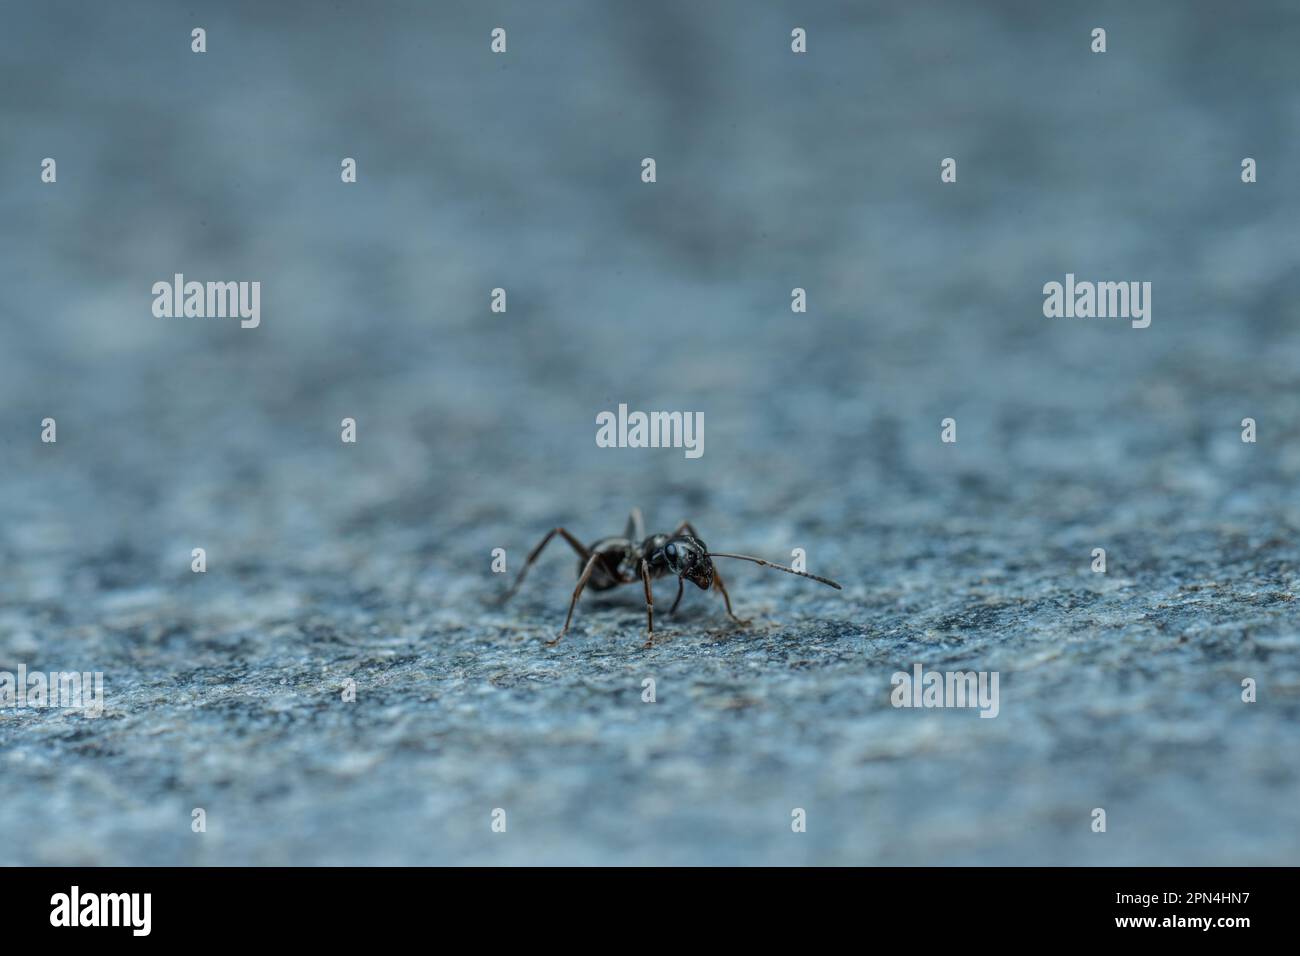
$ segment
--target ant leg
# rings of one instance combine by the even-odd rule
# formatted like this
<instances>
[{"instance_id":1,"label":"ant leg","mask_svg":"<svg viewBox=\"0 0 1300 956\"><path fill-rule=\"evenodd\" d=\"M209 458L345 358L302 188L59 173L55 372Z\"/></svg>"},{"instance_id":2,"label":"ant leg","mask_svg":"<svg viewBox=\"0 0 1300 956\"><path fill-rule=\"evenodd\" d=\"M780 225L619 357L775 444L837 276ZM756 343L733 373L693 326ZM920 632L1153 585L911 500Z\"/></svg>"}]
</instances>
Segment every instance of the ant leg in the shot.
<instances>
[{"instance_id":1,"label":"ant leg","mask_svg":"<svg viewBox=\"0 0 1300 956\"><path fill-rule=\"evenodd\" d=\"M733 612L728 594L721 576L715 569L714 574L714 588L720 591L724 599L727 615L737 624L741 626L748 625L751 621L738 618Z\"/></svg>"},{"instance_id":2,"label":"ant leg","mask_svg":"<svg viewBox=\"0 0 1300 956\"><path fill-rule=\"evenodd\" d=\"M625 536L635 544L639 545L646 537L645 527L643 517L640 509L634 507L630 512L627 524L625 528Z\"/></svg>"},{"instance_id":3,"label":"ant leg","mask_svg":"<svg viewBox=\"0 0 1300 956\"><path fill-rule=\"evenodd\" d=\"M676 598L669 612L670 616L674 614L681 599L683 594L684 584L683 579L678 577L679 586Z\"/></svg>"},{"instance_id":4,"label":"ant leg","mask_svg":"<svg viewBox=\"0 0 1300 956\"><path fill-rule=\"evenodd\" d=\"M641 563L641 574L646 598L648 637L643 647L648 648L652 647L654 639L653 622L653 596L650 581L649 564L643 559Z\"/></svg>"},{"instance_id":5,"label":"ant leg","mask_svg":"<svg viewBox=\"0 0 1300 956\"><path fill-rule=\"evenodd\" d=\"M568 630L577 601L591 576L600 557L599 553L592 553L575 588L564 626L558 636L553 640L546 642L546 646L553 646L559 642Z\"/></svg>"},{"instance_id":6,"label":"ant leg","mask_svg":"<svg viewBox=\"0 0 1300 956\"><path fill-rule=\"evenodd\" d=\"M515 582L500 600L500 603L505 603L515 594L521 585L529 568L537 559L544 548L556 534L560 534L578 554L581 559L586 560L590 558L590 552L563 527L558 527L551 530L534 549L528 557Z\"/></svg>"}]
</instances>

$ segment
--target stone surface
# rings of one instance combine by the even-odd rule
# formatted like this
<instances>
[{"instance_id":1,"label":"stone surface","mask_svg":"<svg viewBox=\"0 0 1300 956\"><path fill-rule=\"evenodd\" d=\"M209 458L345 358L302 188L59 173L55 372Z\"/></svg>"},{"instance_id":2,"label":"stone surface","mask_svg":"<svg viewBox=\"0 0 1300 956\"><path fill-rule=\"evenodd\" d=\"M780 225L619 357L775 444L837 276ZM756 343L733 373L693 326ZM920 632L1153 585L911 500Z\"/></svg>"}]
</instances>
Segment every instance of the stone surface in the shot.
<instances>
[{"instance_id":1,"label":"stone surface","mask_svg":"<svg viewBox=\"0 0 1300 956\"><path fill-rule=\"evenodd\" d=\"M395 5L388 19L339 6L17 3L0 38L2 121L0 391L0 668L104 671L107 713L0 711L0 837L3 863L360 864L468 863L1295 864L1300 858L1300 630L1296 610L1300 412L1295 160L1300 144L1295 22L1282 2L1175 15L1117 5L1084 13L1023 3L996 15L956 3L872 13L855 5L652 4ZM496 607L490 550L507 548L511 569L555 523L587 539L620 532L632 504L663 530L689 516L711 545L785 560L797 546L843 593L746 565L727 569L743 630L730 629L717 599L693 590L648 652L636 589L581 603L571 635L551 650L574 579L574 555L554 544L512 605ZM181 270L192 278L262 281L262 326L151 317L149 287ZM1041 286L1065 276L1153 282L1153 325L1044 319ZM1000 672L1000 714L891 708L889 675L917 664ZM596 448L594 416L616 406L704 411L706 453ZM789 54L791 26L809 29L809 55ZM509 29L509 55L487 52L494 25ZM939 159L958 158L958 184L939 185ZM1259 159L1260 183L1239 182L1241 157ZM488 312L489 289L508 288L508 314ZM43 156L58 158L58 185L38 183ZM1111 52L1092 56L1086 38L1101 23ZM358 184L339 183L341 157L358 158ZM790 314L793 286L809 289L809 314ZM208 28L208 54L188 52L194 25ZM58 444L38 442L43 417L58 419ZM643 156L657 158L658 184L638 181ZM191 548L207 548L207 574L189 572ZM338 441L345 416L358 419L359 443ZM1260 423L1256 445L1238 438L1244 416ZM958 443L938 441L945 416L958 420ZM1107 574L1089 572L1092 548L1107 549ZM1242 678L1258 680L1258 703L1240 702ZM1108 833L1090 832L1092 808L1107 809ZM808 811L807 833L790 832L793 807ZM207 810L207 833L190 832L192 808Z\"/></svg>"}]
</instances>

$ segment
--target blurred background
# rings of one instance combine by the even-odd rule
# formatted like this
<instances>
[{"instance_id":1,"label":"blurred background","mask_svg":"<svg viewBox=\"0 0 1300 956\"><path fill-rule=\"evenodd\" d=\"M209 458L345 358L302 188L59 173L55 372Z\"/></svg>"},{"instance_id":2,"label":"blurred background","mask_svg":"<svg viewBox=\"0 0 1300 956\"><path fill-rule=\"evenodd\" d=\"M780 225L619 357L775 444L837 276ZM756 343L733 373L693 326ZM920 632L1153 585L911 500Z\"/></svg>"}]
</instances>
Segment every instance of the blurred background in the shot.
<instances>
[{"instance_id":1,"label":"blurred background","mask_svg":"<svg viewBox=\"0 0 1300 956\"><path fill-rule=\"evenodd\" d=\"M30 710L0 712L0 858L12 863L452 863L1295 864L1300 847L1300 635L1295 607L1300 436L1296 159L1300 145L1300 22L1294 4L788 3L8 3L0 50L0 669L104 671L106 717ZM506 548L510 570L557 523L586 540L620 532L634 504L657 531L691 518L711 546L787 561L795 546L844 593L743 565L727 576L745 631L730 630L717 598L692 590L655 649L641 651L644 608L636 588L582 604L566 641L550 650L573 586L575 557L557 542L504 610L489 552ZM913 665L1001 672L1001 715L891 709L889 675ZM1044 318L1042 286L1065 277L1152 282L1152 324ZM596 414L629 408L704 412L704 454L595 446ZM260 280L262 324L152 316L153 282ZM942 158L958 160L958 183L939 183ZM808 833L790 833L791 808L807 809ZM791 288L807 289L808 313L790 312ZM57 159L58 184L40 182L42 158ZM790 53L792 28L807 29L808 53ZM342 157L357 159L358 182L340 183ZM1259 681L1258 703L1240 702L1243 677ZM1107 808L1108 833L1090 832L1092 808ZM1240 182L1242 157L1258 161L1258 183ZM339 441L342 418L357 419L358 443ZM190 573L193 547L207 549L208 573ZM1107 574L1090 573L1092 548L1107 549ZM44 417L58 420L57 444L39 442ZM492 288L508 290L508 312L489 311ZM207 54L190 52L192 28L207 29ZM508 834L489 831L495 807L509 812ZM957 444L938 441L944 417L957 420ZM1258 420L1258 443L1240 441L1242 418ZM488 50L496 26L507 29L508 53ZM192 808L206 808L208 832L191 833ZM657 183L641 183L642 158L657 160ZM1089 52L1096 26L1107 29L1107 53Z\"/></svg>"}]
</instances>

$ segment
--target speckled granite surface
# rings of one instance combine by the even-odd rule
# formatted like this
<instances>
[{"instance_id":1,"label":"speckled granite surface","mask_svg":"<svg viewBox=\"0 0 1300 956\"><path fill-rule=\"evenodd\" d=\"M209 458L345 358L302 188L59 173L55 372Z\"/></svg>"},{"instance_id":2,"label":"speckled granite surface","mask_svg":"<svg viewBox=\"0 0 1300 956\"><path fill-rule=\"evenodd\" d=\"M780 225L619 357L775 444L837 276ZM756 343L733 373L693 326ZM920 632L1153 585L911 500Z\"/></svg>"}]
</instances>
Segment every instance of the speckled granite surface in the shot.
<instances>
[{"instance_id":1,"label":"speckled granite surface","mask_svg":"<svg viewBox=\"0 0 1300 956\"><path fill-rule=\"evenodd\" d=\"M1298 24L1286 4L1200 5L1178 16L1104 5L1085 15L1024 3L993 16L957 3L883 14L853 8L667 4L616 15L596 4L398 5L387 20L331 6L14 4L0 39L0 281L0 668L103 671L106 714L0 710L0 859L7 863L859 863L1271 864L1300 862L1300 652L1296 483L1300 468L1300 272L1295 264ZM574 579L573 556L556 544L505 609L489 553L505 547L511 567L556 523L587 539L619 532L633 504L662 530L689 516L710 544L786 561L793 547L846 587L839 593L745 565L727 575L745 630L731 629L716 599L692 590L653 650L641 650L643 609L635 589L582 603L570 636L551 650ZM262 281L262 326L152 317L150 285L179 271L200 279ZM1153 282L1153 325L1044 319L1041 287L1066 275ZM890 707L890 674L919 662L929 669L999 671L1000 715ZM703 411L706 454L595 447L594 415L618 406ZM789 54L790 26L809 29L809 54ZM1106 25L1110 52L1088 54L1088 30ZM506 57L486 50L495 25L510 30ZM943 156L959 158L958 184L938 184ZM1260 182L1239 182L1240 157L1258 158ZM339 183L340 157L358 158L359 182ZM58 185L38 182L43 156L58 158ZM188 52L194 25L208 28L209 53ZM808 288L809 313L790 314L793 286ZM657 158L658 183L639 182L641 157ZM495 286L510 292L505 316L487 310ZM39 443L43 417L58 419L58 443ZM357 418L357 444L339 442L341 418ZM939 442L940 419L958 420L957 444ZM208 572L189 572L193 547L207 548ZM1107 574L1089 571L1092 548L1107 549ZM1258 443L1239 441L1245 416L1258 420ZM1258 702L1240 701L1242 678L1258 680ZM793 807L807 810L807 833L790 832ZM207 810L207 833L191 833L192 808ZM1091 832L1092 808L1107 809L1107 833Z\"/></svg>"}]
</instances>

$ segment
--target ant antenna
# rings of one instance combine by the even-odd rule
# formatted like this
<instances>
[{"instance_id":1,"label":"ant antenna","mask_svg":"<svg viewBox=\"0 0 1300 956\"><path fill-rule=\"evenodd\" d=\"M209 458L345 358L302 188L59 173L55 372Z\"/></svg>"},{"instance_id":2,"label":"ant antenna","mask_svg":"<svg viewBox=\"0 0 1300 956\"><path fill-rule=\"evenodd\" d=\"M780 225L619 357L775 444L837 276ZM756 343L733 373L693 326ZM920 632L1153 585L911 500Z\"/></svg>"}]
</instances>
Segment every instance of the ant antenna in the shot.
<instances>
[{"instance_id":1,"label":"ant antenna","mask_svg":"<svg viewBox=\"0 0 1300 956\"><path fill-rule=\"evenodd\" d=\"M760 558L737 554L713 552L707 552L710 559L718 557L745 560L763 566L812 579L838 590L842 590L841 585L827 578L769 562Z\"/></svg>"}]
</instances>

